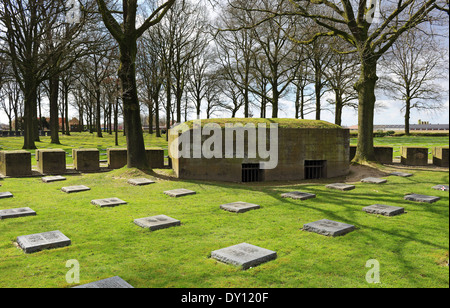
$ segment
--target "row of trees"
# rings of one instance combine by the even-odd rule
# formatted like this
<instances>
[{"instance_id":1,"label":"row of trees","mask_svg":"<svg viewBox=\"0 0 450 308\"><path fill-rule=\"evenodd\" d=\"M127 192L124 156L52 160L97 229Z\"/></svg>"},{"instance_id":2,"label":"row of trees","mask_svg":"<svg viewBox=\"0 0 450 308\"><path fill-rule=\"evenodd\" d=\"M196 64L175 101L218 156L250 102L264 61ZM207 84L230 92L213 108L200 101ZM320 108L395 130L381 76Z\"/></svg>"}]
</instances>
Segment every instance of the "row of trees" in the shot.
<instances>
[{"instance_id":1,"label":"row of trees","mask_svg":"<svg viewBox=\"0 0 450 308\"><path fill-rule=\"evenodd\" d=\"M373 1L238 0L195 2L183 0L149 1L139 5L137 0L109 1L81 1L80 11L75 11L63 1L52 0L26 1L1 0L0 27L0 83L6 96L3 109L16 118L22 109L25 125L24 148L34 148L41 110L39 97L48 97L53 144L58 142L58 112L68 119L69 104L78 111L79 116L98 137L102 137L102 127L117 127L119 114L123 115L129 155L128 167L146 168L141 113L148 113L150 133L156 123L156 134L160 137L159 124L162 120L168 124L204 114L209 118L218 112L226 111L233 117L241 113L246 117L277 117L290 101L296 111L288 117L302 118L311 113L319 120L324 110L333 109L336 124L341 124L344 107L358 109L360 135L356 161L373 160L373 117L375 106L375 89L377 85L405 103L405 120L412 108L440 108L439 99L443 91L432 82L441 76L440 48L429 48L435 44L425 24L441 22L444 14L448 19L448 1L387 1L379 8L378 21L373 20ZM7 97L15 86L23 97L23 109L18 100ZM79 14L77 22L66 22L70 12ZM385 73L382 82L377 82L380 66ZM323 102L326 91L332 94L333 99ZM213 4L218 16L212 13L206 4Z\"/></svg>"}]
</instances>

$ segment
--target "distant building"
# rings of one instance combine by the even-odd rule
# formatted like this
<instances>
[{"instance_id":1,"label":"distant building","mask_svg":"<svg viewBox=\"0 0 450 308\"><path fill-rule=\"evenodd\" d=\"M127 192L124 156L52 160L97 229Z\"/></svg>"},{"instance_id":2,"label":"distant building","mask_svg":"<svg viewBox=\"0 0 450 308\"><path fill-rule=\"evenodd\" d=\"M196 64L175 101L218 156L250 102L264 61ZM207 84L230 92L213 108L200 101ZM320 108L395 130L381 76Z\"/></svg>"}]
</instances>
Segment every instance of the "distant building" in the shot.
<instances>
[{"instance_id":1,"label":"distant building","mask_svg":"<svg viewBox=\"0 0 450 308\"><path fill-rule=\"evenodd\" d=\"M449 124L429 124L429 122L426 122L426 124L411 124L410 126L410 130L413 131L448 131L449 129ZM374 131L401 131L405 130L405 125L392 125L388 124L386 125L374 125ZM358 129L358 125L355 125L348 127L351 130L356 130ZM420 122L423 123L425 122Z\"/></svg>"}]
</instances>

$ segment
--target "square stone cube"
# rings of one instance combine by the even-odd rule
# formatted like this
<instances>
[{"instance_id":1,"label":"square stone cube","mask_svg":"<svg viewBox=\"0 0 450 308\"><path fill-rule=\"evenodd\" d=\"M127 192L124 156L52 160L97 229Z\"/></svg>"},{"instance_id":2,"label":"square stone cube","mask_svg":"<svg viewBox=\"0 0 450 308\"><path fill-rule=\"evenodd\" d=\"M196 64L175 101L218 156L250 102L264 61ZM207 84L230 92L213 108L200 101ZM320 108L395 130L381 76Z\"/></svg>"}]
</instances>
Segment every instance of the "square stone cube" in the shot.
<instances>
[{"instance_id":1,"label":"square stone cube","mask_svg":"<svg viewBox=\"0 0 450 308\"><path fill-rule=\"evenodd\" d=\"M414 194L409 194L411 195L406 195L404 198L405 200L419 202L429 203L433 203L441 199L439 198L441 197L430 196L426 195Z\"/></svg>"},{"instance_id":2,"label":"square stone cube","mask_svg":"<svg viewBox=\"0 0 450 308\"><path fill-rule=\"evenodd\" d=\"M436 190L447 191L449 191L449 185L438 185L431 187Z\"/></svg>"},{"instance_id":3,"label":"square stone cube","mask_svg":"<svg viewBox=\"0 0 450 308\"><path fill-rule=\"evenodd\" d=\"M74 287L75 288L100 288L110 289L131 288L135 288L121 278L117 276L116 276L114 277L113 277L101 280L86 284Z\"/></svg>"},{"instance_id":4,"label":"square stone cube","mask_svg":"<svg viewBox=\"0 0 450 308\"><path fill-rule=\"evenodd\" d=\"M17 151L0 151L0 173L5 176L14 177L29 176L32 174L31 157L31 153L27 151L23 150L19 150Z\"/></svg>"},{"instance_id":5,"label":"square stone cube","mask_svg":"<svg viewBox=\"0 0 450 308\"><path fill-rule=\"evenodd\" d=\"M107 148L108 168L111 169L119 169L127 165L127 149L125 148L109 148L108 150Z\"/></svg>"},{"instance_id":6,"label":"square stone cube","mask_svg":"<svg viewBox=\"0 0 450 308\"><path fill-rule=\"evenodd\" d=\"M305 224L303 227L303 230L306 231L317 233L322 235L335 237L340 236L346 234L355 230L355 226L339 222L332 221L327 219L323 219L315 222Z\"/></svg>"},{"instance_id":7,"label":"square stone cube","mask_svg":"<svg viewBox=\"0 0 450 308\"><path fill-rule=\"evenodd\" d=\"M392 164L393 160L393 149L392 147L380 146L374 146L375 158L379 163L384 164Z\"/></svg>"},{"instance_id":8,"label":"square stone cube","mask_svg":"<svg viewBox=\"0 0 450 308\"><path fill-rule=\"evenodd\" d=\"M186 189L174 189L176 190L164 191L164 195L165 194L171 197L180 197L189 195L193 195L197 192Z\"/></svg>"},{"instance_id":9,"label":"square stone cube","mask_svg":"<svg viewBox=\"0 0 450 308\"><path fill-rule=\"evenodd\" d=\"M156 183L155 182L149 179L145 178L135 178L137 179L132 179L128 180L128 183L135 186L142 186L152 184Z\"/></svg>"},{"instance_id":10,"label":"square stone cube","mask_svg":"<svg viewBox=\"0 0 450 308\"><path fill-rule=\"evenodd\" d=\"M152 168L159 169L164 168L164 150L161 148L146 148L146 152L147 158L150 168Z\"/></svg>"},{"instance_id":11,"label":"square stone cube","mask_svg":"<svg viewBox=\"0 0 450 308\"><path fill-rule=\"evenodd\" d=\"M59 230L29 235L21 236L17 237L16 241L20 248L26 253L31 253L46 249L58 248L68 246L71 244L71 240L59 231Z\"/></svg>"},{"instance_id":12,"label":"square stone cube","mask_svg":"<svg viewBox=\"0 0 450 308\"><path fill-rule=\"evenodd\" d=\"M61 149L36 149L36 155L37 167L38 171L44 174L58 174L66 172L66 152Z\"/></svg>"},{"instance_id":13,"label":"square stone cube","mask_svg":"<svg viewBox=\"0 0 450 308\"><path fill-rule=\"evenodd\" d=\"M242 243L237 245L232 246L211 252L211 258L212 258L224 263L242 267L243 271L250 268L275 259L277 258L277 253L273 251L263 248L246 243Z\"/></svg>"},{"instance_id":14,"label":"square stone cube","mask_svg":"<svg viewBox=\"0 0 450 308\"><path fill-rule=\"evenodd\" d=\"M139 226L143 228L147 228L152 231L181 225L180 221L165 215L157 215L159 216L155 216L137 219L134 220L134 223Z\"/></svg>"},{"instance_id":15,"label":"square stone cube","mask_svg":"<svg viewBox=\"0 0 450 308\"><path fill-rule=\"evenodd\" d=\"M343 191L347 191L355 189L355 185L353 185L342 183L336 183L332 184L326 185L326 188L339 190Z\"/></svg>"},{"instance_id":16,"label":"square stone cube","mask_svg":"<svg viewBox=\"0 0 450 308\"><path fill-rule=\"evenodd\" d=\"M449 147L447 146L445 147L434 147L432 148L433 162L434 165L442 167L449 167Z\"/></svg>"},{"instance_id":17,"label":"square stone cube","mask_svg":"<svg viewBox=\"0 0 450 308\"><path fill-rule=\"evenodd\" d=\"M373 177L368 177L363 179L360 181L364 183L379 184L386 183L387 181L388 180L384 179Z\"/></svg>"},{"instance_id":18,"label":"square stone cube","mask_svg":"<svg viewBox=\"0 0 450 308\"><path fill-rule=\"evenodd\" d=\"M402 177L410 177L414 175L410 173L400 172L392 172L390 175Z\"/></svg>"},{"instance_id":19,"label":"square stone cube","mask_svg":"<svg viewBox=\"0 0 450 308\"><path fill-rule=\"evenodd\" d=\"M400 148L401 156L401 162L403 165L420 166L427 165L428 163L428 148L422 147L402 147Z\"/></svg>"},{"instance_id":20,"label":"square stone cube","mask_svg":"<svg viewBox=\"0 0 450 308\"><path fill-rule=\"evenodd\" d=\"M65 181L66 179L65 177L61 176L49 176L45 177L42 177L41 179L44 183L48 183L60 181Z\"/></svg>"},{"instance_id":21,"label":"square stone cube","mask_svg":"<svg viewBox=\"0 0 450 308\"><path fill-rule=\"evenodd\" d=\"M100 170L99 153L99 149L73 149L72 152L74 167L75 170L82 172L96 172Z\"/></svg>"},{"instance_id":22,"label":"square stone cube","mask_svg":"<svg viewBox=\"0 0 450 308\"><path fill-rule=\"evenodd\" d=\"M377 204L366 207L362 210L370 214L377 214L387 216L394 216L399 215L404 213L404 209L405 208L392 206Z\"/></svg>"},{"instance_id":23,"label":"square stone cube","mask_svg":"<svg viewBox=\"0 0 450 308\"><path fill-rule=\"evenodd\" d=\"M28 207L23 207L25 208L8 209L4 210L0 210L0 221L1 219L14 218L30 216L35 216L36 214L36 212L32 210L32 209Z\"/></svg>"},{"instance_id":24,"label":"square stone cube","mask_svg":"<svg viewBox=\"0 0 450 308\"><path fill-rule=\"evenodd\" d=\"M90 188L86 186L82 185L76 185L74 186L63 187L62 186L61 191L68 193L73 193L86 191L90 190Z\"/></svg>"},{"instance_id":25,"label":"square stone cube","mask_svg":"<svg viewBox=\"0 0 450 308\"><path fill-rule=\"evenodd\" d=\"M290 192L281 194L281 197L284 198L289 198L297 200L305 200L313 198L316 198L316 195L314 194L304 192L296 191L292 191L294 192Z\"/></svg>"},{"instance_id":26,"label":"square stone cube","mask_svg":"<svg viewBox=\"0 0 450 308\"><path fill-rule=\"evenodd\" d=\"M0 192L0 199L7 198L12 198L13 196L14 195L10 192Z\"/></svg>"},{"instance_id":27,"label":"square stone cube","mask_svg":"<svg viewBox=\"0 0 450 308\"><path fill-rule=\"evenodd\" d=\"M220 208L227 211L238 213L243 213L252 210L256 209L260 209L260 206L256 204L248 203L240 201L236 202L221 205Z\"/></svg>"},{"instance_id":28,"label":"square stone cube","mask_svg":"<svg viewBox=\"0 0 450 308\"><path fill-rule=\"evenodd\" d=\"M105 199L99 199L93 200L92 199L91 204L96 205L100 207L113 207L125 204L127 204L128 203L118 198L107 198Z\"/></svg>"}]
</instances>

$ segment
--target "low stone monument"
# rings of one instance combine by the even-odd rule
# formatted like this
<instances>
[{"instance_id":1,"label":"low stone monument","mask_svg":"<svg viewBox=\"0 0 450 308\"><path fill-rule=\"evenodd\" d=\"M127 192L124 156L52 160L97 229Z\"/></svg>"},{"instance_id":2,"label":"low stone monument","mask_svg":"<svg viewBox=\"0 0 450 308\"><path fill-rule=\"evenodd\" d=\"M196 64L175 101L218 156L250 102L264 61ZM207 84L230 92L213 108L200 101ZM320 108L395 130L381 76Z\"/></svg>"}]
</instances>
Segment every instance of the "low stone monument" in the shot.
<instances>
[{"instance_id":1,"label":"low stone monument","mask_svg":"<svg viewBox=\"0 0 450 308\"><path fill-rule=\"evenodd\" d=\"M46 249L58 248L68 246L71 244L71 240L58 230L54 231L22 236L17 237L16 241L19 247L26 253L31 253Z\"/></svg>"},{"instance_id":2,"label":"low stone monument","mask_svg":"<svg viewBox=\"0 0 450 308\"><path fill-rule=\"evenodd\" d=\"M428 165L428 148L424 147L406 147L404 146L400 148L401 156L401 162L403 165L418 166L423 166Z\"/></svg>"},{"instance_id":3,"label":"low stone monument","mask_svg":"<svg viewBox=\"0 0 450 308\"><path fill-rule=\"evenodd\" d=\"M433 164L437 166L444 167L449 167L449 147L447 146L445 147L432 147Z\"/></svg>"},{"instance_id":4,"label":"low stone monument","mask_svg":"<svg viewBox=\"0 0 450 308\"><path fill-rule=\"evenodd\" d=\"M36 149L36 155L37 167L38 171L44 174L60 174L66 172L66 152L61 149Z\"/></svg>"},{"instance_id":5,"label":"low stone monument","mask_svg":"<svg viewBox=\"0 0 450 308\"><path fill-rule=\"evenodd\" d=\"M309 199L316 198L316 195L314 194L304 192L296 191L292 191L294 192L290 192L281 194L281 197L284 198L289 198L297 200L305 200Z\"/></svg>"},{"instance_id":6,"label":"low stone monument","mask_svg":"<svg viewBox=\"0 0 450 308\"><path fill-rule=\"evenodd\" d=\"M370 214L377 214L387 216L394 216L399 215L404 213L404 208L400 207L391 206L378 204L375 204L370 206L363 208L363 211Z\"/></svg>"},{"instance_id":7,"label":"low stone monument","mask_svg":"<svg viewBox=\"0 0 450 308\"><path fill-rule=\"evenodd\" d=\"M224 263L242 267L243 271L250 268L275 259L278 257L276 252L246 243L242 243L237 245L232 246L211 252L211 258L215 259Z\"/></svg>"},{"instance_id":8,"label":"low stone monument","mask_svg":"<svg viewBox=\"0 0 450 308\"><path fill-rule=\"evenodd\" d=\"M92 199L91 204L96 205L100 207L113 207L125 204L127 204L127 202L122 200L118 198L107 198L105 199L99 199L93 200Z\"/></svg>"},{"instance_id":9,"label":"low stone monument","mask_svg":"<svg viewBox=\"0 0 450 308\"><path fill-rule=\"evenodd\" d=\"M339 190L343 191L347 191L355 189L355 185L353 185L342 183L333 183L335 184L330 184L326 185L326 188Z\"/></svg>"},{"instance_id":10,"label":"low stone monument","mask_svg":"<svg viewBox=\"0 0 450 308\"><path fill-rule=\"evenodd\" d=\"M108 168L111 169L119 169L127 165L127 149L125 148L108 148L107 150Z\"/></svg>"},{"instance_id":11,"label":"low stone monument","mask_svg":"<svg viewBox=\"0 0 450 308\"><path fill-rule=\"evenodd\" d=\"M113 277L94 282L74 287L72 288L105 288L109 289L130 288L135 288L121 278L117 276L116 276L114 277Z\"/></svg>"},{"instance_id":12,"label":"low stone monument","mask_svg":"<svg viewBox=\"0 0 450 308\"><path fill-rule=\"evenodd\" d=\"M14 195L10 192L0 192L0 199L8 198L12 198L13 196Z\"/></svg>"},{"instance_id":13,"label":"low stone monument","mask_svg":"<svg viewBox=\"0 0 450 308\"><path fill-rule=\"evenodd\" d=\"M392 164L393 162L393 149L392 147L382 146L374 146L374 150L375 156L376 161L377 161L382 164Z\"/></svg>"},{"instance_id":14,"label":"low stone monument","mask_svg":"<svg viewBox=\"0 0 450 308\"><path fill-rule=\"evenodd\" d=\"M96 172L100 170L99 153L99 149L73 149L72 152L74 167L75 170L82 172Z\"/></svg>"},{"instance_id":15,"label":"low stone monument","mask_svg":"<svg viewBox=\"0 0 450 308\"><path fill-rule=\"evenodd\" d=\"M362 181L360 182L374 184L380 184L385 183L388 181L385 179L378 178L372 177L368 177L360 180Z\"/></svg>"},{"instance_id":16,"label":"low stone monument","mask_svg":"<svg viewBox=\"0 0 450 308\"><path fill-rule=\"evenodd\" d=\"M449 185L438 185L431 187L436 190L447 191L449 191Z\"/></svg>"},{"instance_id":17,"label":"low stone monument","mask_svg":"<svg viewBox=\"0 0 450 308\"><path fill-rule=\"evenodd\" d=\"M73 193L86 191L90 190L90 188L86 186L82 185L76 185L74 186L63 187L62 186L61 191L68 193Z\"/></svg>"},{"instance_id":18,"label":"low stone monument","mask_svg":"<svg viewBox=\"0 0 450 308\"><path fill-rule=\"evenodd\" d=\"M409 194L404 197L405 200L418 202L431 203L438 202L436 201L440 200L440 197L432 196L417 194Z\"/></svg>"},{"instance_id":19,"label":"low stone monument","mask_svg":"<svg viewBox=\"0 0 450 308\"><path fill-rule=\"evenodd\" d=\"M239 202L235 202L221 205L220 208L227 211L238 213L243 213L251 210L260 209L260 205L238 201Z\"/></svg>"},{"instance_id":20,"label":"low stone monument","mask_svg":"<svg viewBox=\"0 0 450 308\"><path fill-rule=\"evenodd\" d=\"M393 176L406 177L410 177L414 175L410 173L400 172L393 172L389 174Z\"/></svg>"},{"instance_id":21,"label":"low stone monument","mask_svg":"<svg viewBox=\"0 0 450 308\"><path fill-rule=\"evenodd\" d=\"M128 183L135 186L142 186L152 184L156 183L155 182L149 179L145 178L135 178L137 179L132 179L128 180Z\"/></svg>"},{"instance_id":22,"label":"low stone monument","mask_svg":"<svg viewBox=\"0 0 450 308\"><path fill-rule=\"evenodd\" d=\"M41 179L44 183L48 183L60 181L65 181L66 179L65 177L61 176L49 176L45 177L42 177Z\"/></svg>"},{"instance_id":23,"label":"low stone monument","mask_svg":"<svg viewBox=\"0 0 450 308\"><path fill-rule=\"evenodd\" d=\"M155 216L137 219L134 220L134 223L139 226L143 228L146 228L152 231L181 225L180 221L165 215L157 215L159 216Z\"/></svg>"},{"instance_id":24,"label":"low stone monument","mask_svg":"<svg viewBox=\"0 0 450 308\"><path fill-rule=\"evenodd\" d=\"M339 222L332 221L327 219L323 219L315 222L305 224L303 227L304 231L312 232L327 236L331 236L333 237L340 236L346 234L355 230L355 226Z\"/></svg>"},{"instance_id":25,"label":"low stone monument","mask_svg":"<svg viewBox=\"0 0 450 308\"><path fill-rule=\"evenodd\" d=\"M171 197L180 197L189 195L193 195L197 192L186 189L174 189L176 190L164 191L164 195L165 194Z\"/></svg>"},{"instance_id":26,"label":"low stone monument","mask_svg":"<svg viewBox=\"0 0 450 308\"><path fill-rule=\"evenodd\" d=\"M32 174L31 161L31 153L27 151L23 150L17 151L0 151L0 173L5 176L14 177L29 176Z\"/></svg>"},{"instance_id":27,"label":"low stone monument","mask_svg":"<svg viewBox=\"0 0 450 308\"><path fill-rule=\"evenodd\" d=\"M147 158L150 168L159 169L164 168L164 150L161 148L156 147L154 148L146 148L146 152Z\"/></svg>"},{"instance_id":28,"label":"low stone monument","mask_svg":"<svg viewBox=\"0 0 450 308\"><path fill-rule=\"evenodd\" d=\"M0 210L0 220L10 218L16 218L30 216L35 216L36 214L36 212L30 208L28 207L23 207L25 208L8 209L4 210Z\"/></svg>"}]
</instances>

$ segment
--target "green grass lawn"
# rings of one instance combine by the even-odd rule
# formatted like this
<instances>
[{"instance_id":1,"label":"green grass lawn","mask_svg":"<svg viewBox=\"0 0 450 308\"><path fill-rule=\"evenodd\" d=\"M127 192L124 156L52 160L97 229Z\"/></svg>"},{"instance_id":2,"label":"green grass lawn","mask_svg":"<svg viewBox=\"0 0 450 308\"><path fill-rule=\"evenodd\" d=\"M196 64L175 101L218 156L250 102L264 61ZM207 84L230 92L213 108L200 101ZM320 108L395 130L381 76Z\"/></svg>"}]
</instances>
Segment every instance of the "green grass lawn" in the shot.
<instances>
[{"instance_id":1,"label":"green grass lawn","mask_svg":"<svg viewBox=\"0 0 450 308\"><path fill-rule=\"evenodd\" d=\"M448 171L409 169L415 175L409 178L387 177L388 183L381 185L356 183L356 190L345 192L326 189L325 184L336 180L292 183L241 184L175 180L163 175L163 170L147 176L158 182L149 186L135 187L127 184L127 179L144 175L139 171L125 168L105 173L67 176L67 181L45 184L38 178L8 178L1 181L0 191L10 191L15 197L0 200L0 210L28 206L37 212L37 216L0 220L0 287L72 287L66 281L66 261L74 259L80 263L80 285L117 275L136 287L170 287L185 288L208 287L278 288L321 287L449 287L449 269L442 265L448 260L449 242L449 193L430 189L437 184L449 184ZM245 271L210 259L210 252L243 242L276 251L278 255L277 259ZM43 232L59 230L72 240L71 246L29 254L24 253L13 244L17 236ZM358 229L342 237L331 238L300 230L304 224L325 218L355 225ZM151 232L134 225L133 219L163 214L181 220L182 226ZM64 150L70 150L72 145L105 149L115 144L110 136L100 139L84 134L61 138ZM375 203L406 207L407 214L394 217L386 217L366 214L361 208ZM239 214L222 211L218 206L235 201L243 201L259 204L261 209ZM365 279L368 269L364 266L371 258L380 262L380 284L368 284ZM423 204L403 200L403 195L413 193L440 196L441 200L433 204ZM115 197L125 200L129 204L111 208L99 208L90 204L90 200ZM300 190L317 194L317 198L304 201L280 198L280 194L293 190ZM163 191L176 188L185 188L197 191L196 195L170 199ZM0 138L0 146L4 149L20 149L22 138ZM91 187L90 191L73 194L67 194L60 191L61 186L84 185ZM146 136L146 146L168 146L163 139ZM37 147L50 147L48 137L44 137ZM436 136L422 141L434 145ZM121 147L126 144L121 136Z\"/></svg>"}]
</instances>

